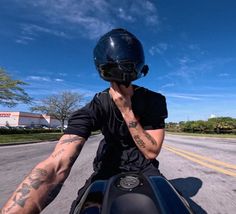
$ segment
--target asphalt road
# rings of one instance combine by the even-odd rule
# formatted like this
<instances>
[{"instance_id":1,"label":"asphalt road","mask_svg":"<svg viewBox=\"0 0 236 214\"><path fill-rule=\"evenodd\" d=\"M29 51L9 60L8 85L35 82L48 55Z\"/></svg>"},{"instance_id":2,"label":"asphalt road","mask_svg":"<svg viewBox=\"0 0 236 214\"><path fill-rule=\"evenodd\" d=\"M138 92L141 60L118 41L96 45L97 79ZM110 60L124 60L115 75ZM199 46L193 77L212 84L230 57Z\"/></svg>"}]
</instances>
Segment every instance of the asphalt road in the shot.
<instances>
[{"instance_id":1,"label":"asphalt road","mask_svg":"<svg viewBox=\"0 0 236 214\"><path fill-rule=\"evenodd\" d=\"M236 213L236 140L205 138L186 137L167 135L161 153L158 157L161 172L182 193L196 213L231 214ZM9 146L0 147L0 207L1 207L23 179L34 166L49 155L57 142L45 142L41 143L27 145ZM95 155L98 143L102 136L93 136L88 140L74 166L59 195L42 213L47 214L57 213L60 214L68 213L70 208L71 203L76 196L77 189L82 186L92 172L92 162Z\"/></svg>"}]
</instances>

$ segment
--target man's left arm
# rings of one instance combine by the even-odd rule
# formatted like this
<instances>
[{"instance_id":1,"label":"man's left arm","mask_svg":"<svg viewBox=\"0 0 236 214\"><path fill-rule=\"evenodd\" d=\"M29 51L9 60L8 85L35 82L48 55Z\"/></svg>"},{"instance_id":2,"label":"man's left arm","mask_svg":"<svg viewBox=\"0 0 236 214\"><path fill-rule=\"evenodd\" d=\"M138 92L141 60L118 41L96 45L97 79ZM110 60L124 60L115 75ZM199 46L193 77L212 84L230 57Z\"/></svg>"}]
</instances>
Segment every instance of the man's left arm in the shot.
<instances>
[{"instance_id":1,"label":"man's left arm","mask_svg":"<svg viewBox=\"0 0 236 214\"><path fill-rule=\"evenodd\" d=\"M164 129L146 130L143 129L143 128L135 116L132 110L129 110L131 111L125 113L123 116L128 128L131 135L135 143L139 149L147 159L154 159L157 157L161 150L162 144L164 139L165 131Z\"/></svg>"},{"instance_id":2,"label":"man's left arm","mask_svg":"<svg viewBox=\"0 0 236 214\"><path fill-rule=\"evenodd\" d=\"M118 86L116 83L112 82L110 90L110 94L113 100L120 111L126 123L130 133L135 143L139 149L147 159L155 159L160 152L164 138L165 133L164 128L152 130L144 130L139 121L135 116L133 112L131 102L131 98L133 94L133 90L132 86L126 87L122 85Z\"/></svg>"}]
</instances>

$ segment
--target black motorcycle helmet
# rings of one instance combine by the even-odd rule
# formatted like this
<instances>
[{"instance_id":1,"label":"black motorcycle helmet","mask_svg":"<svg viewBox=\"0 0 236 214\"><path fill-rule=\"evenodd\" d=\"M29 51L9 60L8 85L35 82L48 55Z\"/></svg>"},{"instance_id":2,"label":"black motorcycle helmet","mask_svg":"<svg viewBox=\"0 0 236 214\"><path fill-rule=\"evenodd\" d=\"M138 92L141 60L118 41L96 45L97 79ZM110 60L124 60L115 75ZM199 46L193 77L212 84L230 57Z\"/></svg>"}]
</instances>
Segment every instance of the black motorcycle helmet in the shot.
<instances>
[{"instance_id":1,"label":"black motorcycle helmet","mask_svg":"<svg viewBox=\"0 0 236 214\"><path fill-rule=\"evenodd\" d=\"M123 84L128 86L131 82L141 77L146 75L148 71L148 67L145 63L144 53L142 45L138 39L131 33L124 29L118 28L119 29L114 29L102 36L95 47L93 52L95 65L102 79L109 81L114 81L118 83Z\"/></svg>"}]
</instances>

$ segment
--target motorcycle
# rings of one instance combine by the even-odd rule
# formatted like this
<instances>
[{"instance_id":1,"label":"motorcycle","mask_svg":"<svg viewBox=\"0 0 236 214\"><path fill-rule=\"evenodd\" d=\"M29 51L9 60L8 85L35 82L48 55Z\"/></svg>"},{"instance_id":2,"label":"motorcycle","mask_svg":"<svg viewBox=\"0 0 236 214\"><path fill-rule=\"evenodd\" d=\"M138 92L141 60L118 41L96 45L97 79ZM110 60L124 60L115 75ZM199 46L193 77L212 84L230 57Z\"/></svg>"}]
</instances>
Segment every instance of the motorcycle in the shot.
<instances>
[{"instance_id":1,"label":"motorcycle","mask_svg":"<svg viewBox=\"0 0 236 214\"><path fill-rule=\"evenodd\" d=\"M107 180L99 180L92 183L88 188L82 197L79 203L74 210L74 214L171 214L191 214L193 213L187 202L176 190L167 179L161 176L145 176L141 174L129 173L123 173L116 175Z\"/></svg>"}]
</instances>

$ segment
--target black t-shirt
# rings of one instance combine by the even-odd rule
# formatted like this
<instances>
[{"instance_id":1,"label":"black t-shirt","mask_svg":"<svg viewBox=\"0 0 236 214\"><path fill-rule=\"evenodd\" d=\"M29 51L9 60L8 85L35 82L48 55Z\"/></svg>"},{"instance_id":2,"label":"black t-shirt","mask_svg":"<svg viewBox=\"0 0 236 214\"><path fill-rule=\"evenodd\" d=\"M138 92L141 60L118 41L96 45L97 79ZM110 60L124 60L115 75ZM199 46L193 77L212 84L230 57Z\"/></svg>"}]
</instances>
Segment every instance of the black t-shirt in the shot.
<instances>
[{"instance_id":1,"label":"black t-shirt","mask_svg":"<svg viewBox=\"0 0 236 214\"><path fill-rule=\"evenodd\" d=\"M95 95L91 102L77 111L73 113L68 122L68 127L65 131L65 134L75 134L85 138L86 140L90 135L92 131L101 130L104 138L100 143L94 163L94 171L102 171L111 175L124 171L140 171L154 161L147 160L137 147L132 138L121 114L109 94L109 89L107 89ZM158 93L149 90L142 87L134 86L134 94L132 97L132 108L135 115L138 118L141 125L145 130L161 129L165 127L164 121L167 116L166 100L164 96Z\"/></svg>"}]
</instances>

